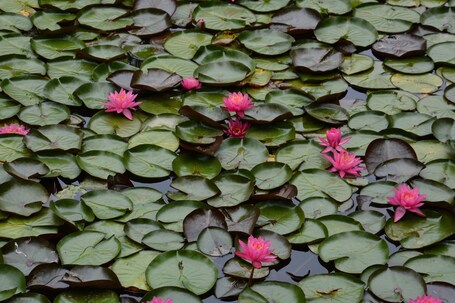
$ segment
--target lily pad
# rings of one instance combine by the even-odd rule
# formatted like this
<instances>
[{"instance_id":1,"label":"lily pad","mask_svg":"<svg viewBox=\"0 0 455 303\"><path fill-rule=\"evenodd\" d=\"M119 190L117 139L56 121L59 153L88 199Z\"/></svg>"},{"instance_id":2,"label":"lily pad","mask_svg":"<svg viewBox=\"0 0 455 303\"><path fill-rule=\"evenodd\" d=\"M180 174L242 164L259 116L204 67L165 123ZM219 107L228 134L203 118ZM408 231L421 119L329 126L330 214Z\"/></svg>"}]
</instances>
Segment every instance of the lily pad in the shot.
<instances>
[{"instance_id":1,"label":"lily pad","mask_svg":"<svg viewBox=\"0 0 455 303\"><path fill-rule=\"evenodd\" d=\"M349 41L357 46L364 47L368 46L374 43L378 36L377 30L370 23L363 19L355 17L336 16L327 18L320 22L314 32L317 39L322 42L329 43L334 43L342 39Z\"/></svg>"},{"instance_id":2,"label":"lily pad","mask_svg":"<svg viewBox=\"0 0 455 303\"><path fill-rule=\"evenodd\" d=\"M163 253L154 258L149 265L146 271L146 275L147 283L154 289L166 286L174 286L184 288L198 295L204 294L212 288L216 281L218 274L218 270L210 259L202 254L195 251L182 250L180 251L171 251Z\"/></svg>"},{"instance_id":3,"label":"lily pad","mask_svg":"<svg viewBox=\"0 0 455 303\"><path fill-rule=\"evenodd\" d=\"M384 240L367 232L361 231L354 231L350 232L344 232L331 236L323 241L319 247L319 256L326 262L333 260L336 268L344 272L353 273L360 273L369 266L376 264L384 264L388 261L389 251L388 246Z\"/></svg>"}]
</instances>

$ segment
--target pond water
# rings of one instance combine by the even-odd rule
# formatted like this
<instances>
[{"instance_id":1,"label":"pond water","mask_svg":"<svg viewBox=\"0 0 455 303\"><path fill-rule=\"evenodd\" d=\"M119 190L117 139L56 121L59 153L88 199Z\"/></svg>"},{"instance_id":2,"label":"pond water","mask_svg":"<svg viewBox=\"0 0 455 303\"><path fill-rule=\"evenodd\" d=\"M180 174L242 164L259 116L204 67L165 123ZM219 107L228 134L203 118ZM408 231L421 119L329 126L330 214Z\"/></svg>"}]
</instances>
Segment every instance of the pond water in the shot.
<instances>
[{"instance_id":1,"label":"pond water","mask_svg":"<svg viewBox=\"0 0 455 303\"><path fill-rule=\"evenodd\" d=\"M185 303L246 302L304 302L370 303L405 302L426 294L454 303L455 291L455 44L455 0L272 0L205 1L147 0L9 0L0 2L0 126L0 184L0 302L17 303L32 295L29 303L137 302L151 301L153 296L181 298ZM250 234L270 242L277 260L256 269L250 287L244 288L252 271L251 264L234 254ZM323 137L333 143L324 153ZM395 215L406 209L405 215L394 223Z\"/></svg>"}]
</instances>

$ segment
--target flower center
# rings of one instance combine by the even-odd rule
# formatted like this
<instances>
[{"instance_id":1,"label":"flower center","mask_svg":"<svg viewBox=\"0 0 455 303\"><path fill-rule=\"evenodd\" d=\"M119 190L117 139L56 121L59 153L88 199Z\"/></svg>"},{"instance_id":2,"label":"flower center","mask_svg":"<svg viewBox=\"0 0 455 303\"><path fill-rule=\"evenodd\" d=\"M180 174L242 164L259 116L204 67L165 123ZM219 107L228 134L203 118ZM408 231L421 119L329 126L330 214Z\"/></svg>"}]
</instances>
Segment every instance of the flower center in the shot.
<instances>
[{"instance_id":1,"label":"flower center","mask_svg":"<svg viewBox=\"0 0 455 303\"><path fill-rule=\"evenodd\" d=\"M234 96L233 96L231 100L234 102L241 102L243 101L243 97L241 96L236 96L238 95Z\"/></svg>"},{"instance_id":2,"label":"flower center","mask_svg":"<svg viewBox=\"0 0 455 303\"><path fill-rule=\"evenodd\" d=\"M407 202L412 202L414 199L414 195L410 193L406 193L403 195L403 199Z\"/></svg>"},{"instance_id":3,"label":"flower center","mask_svg":"<svg viewBox=\"0 0 455 303\"><path fill-rule=\"evenodd\" d=\"M257 250L262 250L263 248L263 244L259 243L256 243L252 244L252 247Z\"/></svg>"}]
</instances>

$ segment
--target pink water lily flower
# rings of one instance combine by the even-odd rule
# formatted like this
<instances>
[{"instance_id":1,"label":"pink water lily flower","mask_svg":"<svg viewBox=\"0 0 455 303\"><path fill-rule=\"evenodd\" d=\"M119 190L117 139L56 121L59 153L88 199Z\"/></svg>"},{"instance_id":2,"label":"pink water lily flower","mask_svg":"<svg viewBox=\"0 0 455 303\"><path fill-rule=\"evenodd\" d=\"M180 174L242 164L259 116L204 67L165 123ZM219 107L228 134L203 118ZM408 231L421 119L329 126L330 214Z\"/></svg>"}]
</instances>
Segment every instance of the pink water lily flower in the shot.
<instances>
[{"instance_id":1,"label":"pink water lily flower","mask_svg":"<svg viewBox=\"0 0 455 303\"><path fill-rule=\"evenodd\" d=\"M349 141L351 138L349 137L342 139L342 133L339 129L333 128L329 129L331 130L326 131L326 138L320 137L319 136L320 142L319 144L326 147L322 152L322 153L326 153L335 150L340 152L345 149L340 146L342 145Z\"/></svg>"},{"instance_id":2,"label":"pink water lily flower","mask_svg":"<svg viewBox=\"0 0 455 303\"><path fill-rule=\"evenodd\" d=\"M439 298L433 298L430 294L429 296L425 295L420 296L422 297L418 297L415 299L410 299L408 303L442 303L442 300Z\"/></svg>"},{"instance_id":3,"label":"pink water lily flower","mask_svg":"<svg viewBox=\"0 0 455 303\"><path fill-rule=\"evenodd\" d=\"M163 301L163 299L159 297L155 297L155 295L152 299L152 301L148 301L145 303L173 303L172 299L170 298L167 299Z\"/></svg>"},{"instance_id":4,"label":"pink water lily flower","mask_svg":"<svg viewBox=\"0 0 455 303\"><path fill-rule=\"evenodd\" d=\"M132 120L132 116L131 109L141 104L143 102L133 102L137 96L130 91L126 91L122 88L119 92L115 91L115 92L108 95L109 102L104 102L103 104L107 109L104 111L109 112L113 112L122 113L127 119Z\"/></svg>"},{"instance_id":5,"label":"pink water lily flower","mask_svg":"<svg viewBox=\"0 0 455 303\"><path fill-rule=\"evenodd\" d=\"M334 150L333 153L333 157L326 155L322 155L334 166L328 170L331 172L338 172L339 176L343 178L348 174L354 176L359 176L361 171L365 168L359 166L363 161L353 153L350 153L345 150L338 152Z\"/></svg>"},{"instance_id":6,"label":"pink water lily flower","mask_svg":"<svg viewBox=\"0 0 455 303\"><path fill-rule=\"evenodd\" d=\"M419 194L419 189L417 188L411 189L407 184L403 183L404 184L399 185L398 189L394 188L394 197L387 197L389 203L395 206L398 206L395 211L394 218L394 222L399 221L404 215L407 210L415 213L425 218L425 214L418 208L424 204L422 201L426 198L426 194Z\"/></svg>"},{"instance_id":7,"label":"pink water lily flower","mask_svg":"<svg viewBox=\"0 0 455 303\"><path fill-rule=\"evenodd\" d=\"M239 244L241 248L241 252L235 252L236 255L245 260L251 262L254 268L262 268L262 262L271 262L275 261L277 257L272 254L274 249L269 249L270 245L270 241L266 241L261 237L256 238L251 235L248 239L247 245L239 239Z\"/></svg>"},{"instance_id":8,"label":"pink water lily flower","mask_svg":"<svg viewBox=\"0 0 455 303\"><path fill-rule=\"evenodd\" d=\"M16 124L9 124L11 125L4 124L4 126L2 127L0 127L0 134L12 134L27 135L30 130L31 129L29 129L22 125Z\"/></svg>"},{"instance_id":9,"label":"pink water lily flower","mask_svg":"<svg viewBox=\"0 0 455 303\"><path fill-rule=\"evenodd\" d=\"M240 138L244 138L247 131L250 127L250 124L247 122L243 122L239 119L235 120L231 119L229 119L227 123L227 129L223 131L230 137Z\"/></svg>"},{"instance_id":10,"label":"pink water lily flower","mask_svg":"<svg viewBox=\"0 0 455 303\"><path fill-rule=\"evenodd\" d=\"M186 89L187 90L196 90L201 88L202 86L202 84L197 80L199 79L193 78L184 78L181 82L182 87Z\"/></svg>"},{"instance_id":11,"label":"pink water lily flower","mask_svg":"<svg viewBox=\"0 0 455 303\"><path fill-rule=\"evenodd\" d=\"M244 111L253 108L252 100L247 93L243 94L240 92L236 92L238 93L230 93L228 94L228 98L223 98L223 100L225 107L221 107L224 109L230 112L235 112L239 117L243 117L244 115Z\"/></svg>"}]
</instances>

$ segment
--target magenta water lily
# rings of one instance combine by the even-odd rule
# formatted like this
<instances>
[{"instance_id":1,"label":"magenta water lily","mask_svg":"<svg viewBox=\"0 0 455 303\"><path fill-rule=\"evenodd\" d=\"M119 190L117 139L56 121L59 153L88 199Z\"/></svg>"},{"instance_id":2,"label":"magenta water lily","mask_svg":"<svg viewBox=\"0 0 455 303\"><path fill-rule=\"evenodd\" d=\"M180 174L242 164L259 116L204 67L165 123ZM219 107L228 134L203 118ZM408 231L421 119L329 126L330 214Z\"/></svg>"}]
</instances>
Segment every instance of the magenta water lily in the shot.
<instances>
[{"instance_id":1,"label":"magenta water lily","mask_svg":"<svg viewBox=\"0 0 455 303\"><path fill-rule=\"evenodd\" d=\"M402 184L397 188L393 188L394 196L387 197L389 203L395 206L399 206L395 209L394 222L399 221L404 215L406 211L410 211L415 213L425 218L425 214L419 209L423 204L427 194L419 194L419 189L416 187L412 189L406 184Z\"/></svg>"},{"instance_id":2,"label":"magenta water lily","mask_svg":"<svg viewBox=\"0 0 455 303\"><path fill-rule=\"evenodd\" d=\"M430 295L423 295L414 299L410 299L408 303L443 303L441 299L439 298L435 298Z\"/></svg>"},{"instance_id":3,"label":"magenta water lily","mask_svg":"<svg viewBox=\"0 0 455 303\"><path fill-rule=\"evenodd\" d=\"M320 137L319 136L320 142L319 144L326 147L321 153L327 153L333 151L341 152L345 150L344 149L341 145L342 145L349 141L351 138L349 137L342 139L342 133L339 129L335 128L331 128L331 129L326 131L326 138Z\"/></svg>"},{"instance_id":4,"label":"magenta water lily","mask_svg":"<svg viewBox=\"0 0 455 303\"><path fill-rule=\"evenodd\" d=\"M116 91L108 95L109 102L102 103L106 108L105 112L115 112L119 114L122 113L127 119L132 120L132 114L131 110L133 110L143 102L134 102L137 96L137 95L130 91L126 91L122 88L119 93Z\"/></svg>"},{"instance_id":5,"label":"magenta water lily","mask_svg":"<svg viewBox=\"0 0 455 303\"><path fill-rule=\"evenodd\" d=\"M202 86L202 84L197 80L199 79L193 78L184 78L181 82L182 87L186 89L187 90L196 90L201 88Z\"/></svg>"},{"instance_id":6,"label":"magenta water lily","mask_svg":"<svg viewBox=\"0 0 455 303\"><path fill-rule=\"evenodd\" d=\"M343 150L341 152L333 151L333 158L327 155L323 155L333 166L328 170L331 172L337 172L342 179L346 176L353 176L355 177L360 176L360 173L364 168L360 165L363 161L353 153Z\"/></svg>"},{"instance_id":7,"label":"magenta water lily","mask_svg":"<svg viewBox=\"0 0 455 303\"><path fill-rule=\"evenodd\" d=\"M13 123L13 124L6 125L5 123L3 127L0 127L0 134L16 134L26 136L29 132L31 130L22 125L16 124Z\"/></svg>"},{"instance_id":8,"label":"magenta water lily","mask_svg":"<svg viewBox=\"0 0 455 303\"><path fill-rule=\"evenodd\" d=\"M236 118L238 119L229 119L227 123L227 127L228 128L223 131L230 137L239 138L244 138L248 129L251 127L249 123L245 121L240 120L240 118Z\"/></svg>"},{"instance_id":9,"label":"magenta water lily","mask_svg":"<svg viewBox=\"0 0 455 303\"><path fill-rule=\"evenodd\" d=\"M243 259L252 263L253 267L257 268L261 268L263 266L263 262L272 262L276 260L276 256L272 254L274 250L270 248L271 243L270 241L266 241L261 237L256 238L252 235L248 237L247 245L241 240L239 240L239 244L242 250L235 252L235 254Z\"/></svg>"},{"instance_id":10,"label":"magenta water lily","mask_svg":"<svg viewBox=\"0 0 455 303\"><path fill-rule=\"evenodd\" d=\"M224 109L230 112L234 112L240 117L244 117L244 111L245 111L254 107L252 100L247 93L243 94L241 92L237 92L235 93L229 93L227 98L223 98L224 105Z\"/></svg>"},{"instance_id":11,"label":"magenta water lily","mask_svg":"<svg viewBox=\"0 0 455 303\"><path fill-rule=\"evenodd\" d=\"M174 303L172 299L173 298L169 298L165 299L165 300L160 297L153 296L152 301L147 301L144 303Z\"/></svg>"}]
</instances>

